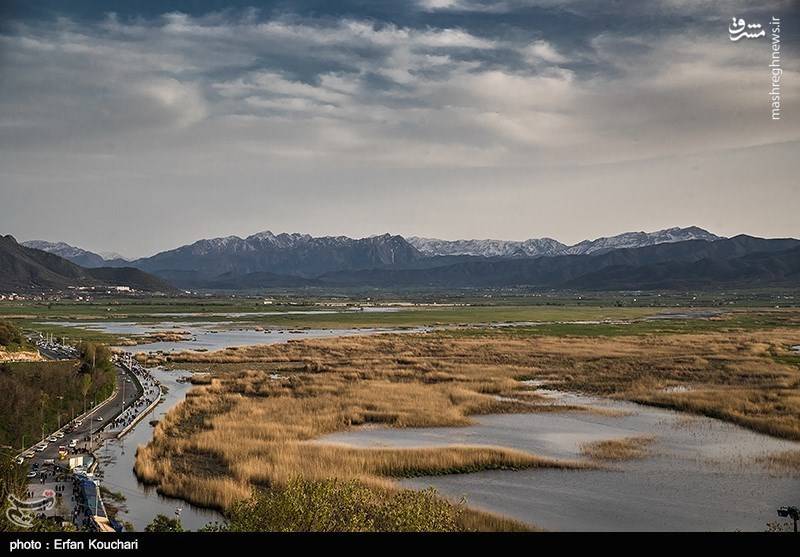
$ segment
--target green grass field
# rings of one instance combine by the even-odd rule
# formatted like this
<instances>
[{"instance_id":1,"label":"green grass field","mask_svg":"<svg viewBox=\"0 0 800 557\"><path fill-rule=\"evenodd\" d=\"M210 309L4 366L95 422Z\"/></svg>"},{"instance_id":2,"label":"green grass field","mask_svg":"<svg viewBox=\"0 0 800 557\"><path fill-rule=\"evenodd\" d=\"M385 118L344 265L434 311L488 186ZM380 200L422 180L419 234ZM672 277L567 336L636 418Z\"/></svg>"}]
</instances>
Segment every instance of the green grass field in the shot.
<instances>
[{"instance_id":1,"label":"green grass field","mask_svg":"<svg viewBox=\"0 0 800 557\"><path fill-rule=\"evenodd\" d=\"M123 321L143 323L174 322L213 322L223 326L254 326L291 329L310 328L367 328L378 327L401 328L430 326L527 322L537 323L636 319L665 312L664 308L526 305L516 306L420 306L388 312L348 311L339 308L340 313L286 313L300 311L332 311L336 309L322 306L281 306L247 305L238 303L201 305L189 304L86 304L60 304L46 305L17 303L13 305L0 305L0 314L23 329L51 333L57 337L114 343L120 336L69 324L79 322L92 322ZM241 313L235 316L218 315L224 313Z\"/></svg>"},{"instance_id":2,"label":"green grass field","mask_svg":"<svg viewBox=\"0 0 800 557\"><path fill-rule=\"evenodd\" d=\"M75 326L70 323L121 321L144 323L212 322L221 326L255 326L286 329L319 328L402 328L434 326L488 325L506 323L535 323L530 326L517 326L504 331L510 335L550 335L611 336L665 332L695 332L726 329L752 329L797 323L793 310L764 305L760 309L744 307L742 295L730 295L724 304L720 299L681 299L679 295L615 296L609 294L595 297L542 295L494 297L445 297L442 305L417 299L418 305L397 307L391 312L353 311L330 303L365 303L365 298L347 300L340 298L275 298L271 304L263 304L264 299L227 297L204 298L112 299L81 303L69 301L55 302L0 302L0 319L8 319L20 327L74 340L89 340L114 344L121 336ZM710 310L727 317L723 319L676 319L648 320L644 318L664 314ZM465 335L482 334L476 329L463 329ZM301 313L327 311L338 313Z\"/></svg>"}]
</instances>

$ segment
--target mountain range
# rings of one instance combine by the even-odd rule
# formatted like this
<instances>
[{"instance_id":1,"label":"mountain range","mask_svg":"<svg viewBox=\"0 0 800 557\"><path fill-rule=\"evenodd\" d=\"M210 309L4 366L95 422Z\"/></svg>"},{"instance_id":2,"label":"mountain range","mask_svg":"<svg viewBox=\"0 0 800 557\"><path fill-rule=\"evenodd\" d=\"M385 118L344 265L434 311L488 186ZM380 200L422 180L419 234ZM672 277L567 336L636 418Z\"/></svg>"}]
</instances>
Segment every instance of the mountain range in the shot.
<instances>
[{"instance_id":1,"label":"mountain range","mask_svg":"<svg viewBox=\"0 0 800 557\"><path fill-rule=\"evenodd\" d=\"M576 255L602 253L615 249L644 247L664 243L671 243L697 239L709 241L715 241L723 238L698 227L680 228L676 227L650 233L644 232L629 232L610 237L603 237L593 240L587 240L568 246L551 238L528 239L523 241L485 240L458 240L452 241L418 237L414 236L407 238L408 242L422 253L429 256L441 256L464 255L487 257L524 257L565 255L569 254Z\"/></svg>"},{"instance_id":2,"label":"mountain range","mask_svg":"<svg viewBox=\"0 0 800 557\"><path fill-rule=\"evenodd\" d=\"M474 288L516 287L585 289L590 290L630 290L692 288L705 288L723 285L740 286L800 286L800 239L764 239L741 235L733 238L713 241L695 240L665 243L636 248L624 248L607 251L601 254L561 255L546 257L479 259L423 269L375 269L352 272L335 272L318 277L324 283L345 286L391 287Z\"/></svg>"},{"instance_id":3,"label":"mountain range","mask_svg":"<svg viewBox=\"0 0 800 557\"><path fill-rule=\"evenodd\" d=\"M130 262L115 253L107 254L99 254L61 242L51 242L40 240L33 240L29 241L21 242L21 246L40 250L57 255L83 267L91 268L109 266L125 266Z\"/></svg>"},{"instance_id":4,"label":"mountain range","mask_svg":"<svg viewBox=\"0 0 800 557\"><path fill-rule=\"evenodd\" d=\"M359 239L344 237L315 237L305 234L275 234L263 232L243 239L235 236L200 241L132 262L133 266L169 279L184 281L212 281L222 276L243 275L263 272L307 278L315 277L329 271L348 270L404 265L425 257L400 236L385 235Z\"/></svg>"},{"instance_id":5,"label":"mountain range","mask_svg":"<svg viewBox=\"0 0 800 557\"><path fill-rule=\"evenodd\" d=\"M171 285L160 279L138 269L129 267L105 267L89 268L83 267L56 254L18 244L13 235L0 236L0 292L43 290L61 290L75 286L98 287L127 286L134 289L152 292L174 293L176 289Z\"/></svg>"},{"instance_id":6,"label":"mountain range","mask_svg":"<svg viewBox=\"0 0 800 557\"><path fill-rule=\"evenodd\" d=\"M798 280L796 265L800 241L792 239L764 239L741 235L726 239L695 226L648 232L632 232L580 242L569 246L547 237L522 241L482 240L444 240L386 234L358 239L341 236L312 237L306 234L274 234L268 231L242 238L234 236L202 240L130 262L119 258L108 260L97 254L65 244L38 241L26 243L89 268L134 268L181 288L229 290L318 286L375 287L504 287L523 286L547 288L614 289L642 289L699 288L721 284L754 285L791 285Z\"/></svg>"}]
</instances>

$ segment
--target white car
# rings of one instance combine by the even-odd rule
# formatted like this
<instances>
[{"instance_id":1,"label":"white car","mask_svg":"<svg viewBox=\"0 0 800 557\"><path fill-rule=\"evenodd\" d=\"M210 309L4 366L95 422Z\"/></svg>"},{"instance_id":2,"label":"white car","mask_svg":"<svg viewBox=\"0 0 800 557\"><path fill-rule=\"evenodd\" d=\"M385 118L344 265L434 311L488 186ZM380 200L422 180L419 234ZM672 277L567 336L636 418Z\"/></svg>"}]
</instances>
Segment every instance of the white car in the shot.
<instances>
[{"instance_id":1,"label":"white car","mask_svg":"<svg viewBox=\"0 0 800 557\"><path fill-rule=\"evenodd\" d=\"M18 457L15 459L15 463L18 465L22 465L24 462L24 458L22 457Z\"/></svg>"},{"instance_id":2,"label":"white car","mask_svg":"<svg viewBox=\"0 0 800 557\"><path fill-rule=\"evenodd\" d=\"M66 435L62 432L58 432L54 434L54 438L55 437L58 439L60 439L64 437Z\"/></svg>"},{"instance_id":3,"label":"white car","mask_svg":"<svg viewBox=\"0 0 800 557\"><path fill-rule=\"evenodd\" d=\"M48 438L49 443L50 442L54 442L58 441L58 437L57 437L54 435L53 435Z\"/></svg>"},{"instance_id":4,"label":"white car","mask_svg":"<svg viewBox=\"0 0 800 557\"><path fill-rule=\"evenodd\" d=\"M77 427L82 425L82 421L80 420L76 420L73 425Z\"/></svg>"},{"instance_id":5,"label":"white car","mask_svg":"<svg viewBox=\"0 0 800 557\"><path fill-rule=\"evenodd\" d=\"M68 446L70 447L68 448L76 448L77 446L77 440L73 439L74 440L71 440Z\"/></svg>"},{"instance_id":6,"label":"white car","mask_svg":"<svg viewBox=\"0 0 800 557\"><path fill-rule=\"evenodd\" d=\"M23 456L27 459L31 459L34 458L35 454L33 451L28 451L30 452L26 452Z\"/></svg>"},{"instance_id":7,"label":"white car","mask_svg":"<svg viewBox=\"0 0 800 557\"><path fill-rule=\"evenodd\" d=\"M34 478L37 476L37 472L33 471L32 471L27 474L27 478Z\"/></svg>"},{"instance_id":8,"label":"white car","mask_svg":"<svg viewBox=\"0 0 800 557\"><path fill-rule=\"evenodd\" d=\"M102 416L98 416L96 419L96 421L101 422L99 421L103 421L103 417Z\"/></svg>"}]
</instances>

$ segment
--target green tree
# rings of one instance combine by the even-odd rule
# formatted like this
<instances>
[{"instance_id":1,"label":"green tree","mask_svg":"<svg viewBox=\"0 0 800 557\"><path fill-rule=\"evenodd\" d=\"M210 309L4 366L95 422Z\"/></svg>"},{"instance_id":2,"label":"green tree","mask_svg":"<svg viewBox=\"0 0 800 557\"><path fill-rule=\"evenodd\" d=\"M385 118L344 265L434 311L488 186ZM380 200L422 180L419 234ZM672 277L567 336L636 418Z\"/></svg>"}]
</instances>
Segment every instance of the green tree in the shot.
<instances>
[{"instance_id":1,"label":"green tree","mask_svg":"<svg viewBox=\"0 0 800 557\"><path fill-rule=\"evenodd\" d=\"M148 532L184 532L183 528L179 519L173 519L159 513L151 523L146 526L145 531Z\"/></svg>"},{"instance_id":2,"label":"green tree","mask_svg":"<svg viewBox=\"0 0 800 557\"><path fill-rule=\"evenodd\" d=\"M80 388L83 399L83 412L86 413L86 399L90 390L92 386L92 381L91 376L87 373L82 373L80 380Z\"/></svg>"},{"instance_id":3,"label":"green tree","mask_svg":"<svg viewBox=\"0 0 800 557\"><path fill-rule=\"evenodd\" d=\"M0 346L2 346L9 350L14 350L26 347L27 346L27 342L21 330L8 321L0 321Z\"/></svg>"},{"instance_id":4,"label":"green tree","mask_svg":"<svg viewBox=\"0 0 800 557\"><path fill-rule=\"evenodd\" d=\"M291 480L285 488L260 491L249 499L234 505L228 514L228 522L224 524L215 523L205 526L204 531L357 532L381 531L388 532L450 532L459 530L459 519L464 506L452 504L438 496L433 489L422 491L401 490L396 492L374 490L356 481L326 480L308 480L297 478Z\"/></svg>"}]
</instances>

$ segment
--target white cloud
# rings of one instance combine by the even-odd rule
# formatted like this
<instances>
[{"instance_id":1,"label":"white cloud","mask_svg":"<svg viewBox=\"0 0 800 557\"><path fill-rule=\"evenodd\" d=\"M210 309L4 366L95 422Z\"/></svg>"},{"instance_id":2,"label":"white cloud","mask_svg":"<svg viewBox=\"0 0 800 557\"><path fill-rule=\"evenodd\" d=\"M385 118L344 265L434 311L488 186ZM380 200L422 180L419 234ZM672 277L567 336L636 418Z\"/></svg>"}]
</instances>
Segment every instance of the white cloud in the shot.
<instances>
[{"instance_id":1,"label":"white cloud","mask_svg":"<svg viewBox=\"0 0 800 557\"><path fill-rule=\"evenodd\" d=\"M170 13L155 21L122 22L113 16L98 25L82 27L65 19L52 25L20 26L1 37L5 80L0 87L0 141L7 148L38 151L57 149L92 152L122 145L131 156L158 148L237 155L237 149L280 163L312 158L319 163L407 166L468 166L608 162L666 156L796 139L800 136L797 124L787 121L778 130L769 119L763 93L766 80L764 61L758 50L692 32L627 35L603 33L592 38L589 48L562 50L547 36L535 40L487 39L458 28L409 27L358 20L327 21L259 20L251 15L235 18L217 14L203 17ZM785 82L797 79L797 63L787 59ZM794 102L797 94L787 89L785 103ZM514 64L515 53L528 66Z\"/></svg>"},{"instance_id":2,"label":"white cloud","mask_svg":"<svg viewBox=\"0 0 800 557\"><path fill-rule=\"evenodd\" d=\"M534 64L538 64L542 62L554 64L563 64L569 61L567 58L558 52L552 44L544 40L538 40L523 49L523 51L529 63Z\"/></svg>"}]
</instances>

